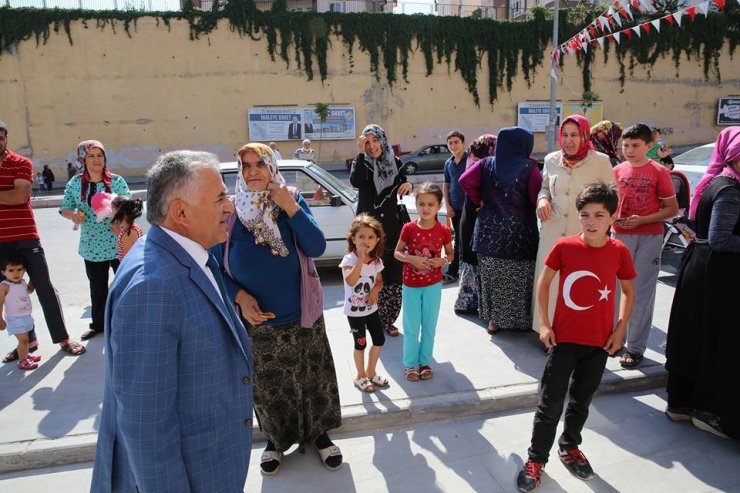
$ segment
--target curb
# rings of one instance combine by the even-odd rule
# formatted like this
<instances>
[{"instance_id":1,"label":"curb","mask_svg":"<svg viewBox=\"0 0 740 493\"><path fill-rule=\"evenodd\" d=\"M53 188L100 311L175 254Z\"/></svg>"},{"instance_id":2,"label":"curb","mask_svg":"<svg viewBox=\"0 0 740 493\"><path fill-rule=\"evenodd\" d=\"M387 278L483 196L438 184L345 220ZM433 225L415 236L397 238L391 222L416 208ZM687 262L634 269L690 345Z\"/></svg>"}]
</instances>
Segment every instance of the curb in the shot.
<instances>
[{"instance_id":1,"label":"curb","mask_svg":"<svg viewBox=\"0 0 740 493\"><path fill-rule=\"evenodd\" d=\"M450 393L427 397L399 399L391 401L376 401L369 404L342 407L342 426L331 434L334 436L379 429L394 428L433 421L496 413L525 408L532 408L537 404L538 383L530 383ZM97 437L95 432L52 439L48 438L0 444L0 474L42 468L89 462L93 461ZM665 387L667 373L661 365L643 367L638 370L620 370L605 374L597 394L601 395ZM253 442L263 441L265 437L259 429L254 427Z\"/></svg>"}]
</instances>

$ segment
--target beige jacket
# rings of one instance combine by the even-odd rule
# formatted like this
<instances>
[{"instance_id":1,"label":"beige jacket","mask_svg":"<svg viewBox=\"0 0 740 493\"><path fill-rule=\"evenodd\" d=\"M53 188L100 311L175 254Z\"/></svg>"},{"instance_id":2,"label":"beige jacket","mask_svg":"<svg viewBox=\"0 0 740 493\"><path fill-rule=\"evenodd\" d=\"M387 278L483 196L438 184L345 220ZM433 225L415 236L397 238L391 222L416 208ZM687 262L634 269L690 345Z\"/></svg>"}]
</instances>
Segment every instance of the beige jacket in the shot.
<instances>
[{"instance_id":1,"label":"beige jacket","mask_svg":"<svg viewBox=\"0 0 740 493\"><path fill-rule=\"evenodd\" d=\"M591 150L586 157L572 168L565 167L562 160L562 151L556 151L545 156L542 187L538 195L538 200L544 197L550 201L552 208L550 220L542 222L536 264L534 293L533 298L533 330L539 333L539 317L537 308L536 289L537 280L544 268L544 261L557 240L563 237L575 235L581 232L578 215L575 205L576 196L585 185L598 181L612 184L615 182L613 170L607 155ZM548 309L550 322L552 323L558 287L558 276L556 275L551 285Z\"/></svg>"}]
</instances>

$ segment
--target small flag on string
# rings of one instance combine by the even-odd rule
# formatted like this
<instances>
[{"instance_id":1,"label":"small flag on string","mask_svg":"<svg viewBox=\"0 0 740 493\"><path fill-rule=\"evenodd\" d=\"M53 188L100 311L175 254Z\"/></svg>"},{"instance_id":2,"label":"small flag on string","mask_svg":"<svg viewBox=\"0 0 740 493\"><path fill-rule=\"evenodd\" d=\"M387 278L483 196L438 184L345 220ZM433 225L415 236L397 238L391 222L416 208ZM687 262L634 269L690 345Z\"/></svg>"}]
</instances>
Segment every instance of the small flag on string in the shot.
<instances>
[{"instance_id":1,"label":"small flag on string","mask_svg":"<svg viewBox=\"0 0 740 493\"><path fill-rule=\"evenodd\" d=\"M644 23L639 26L647 33L650 33L650 24L648 23Z\"/></svg>"},{"instance_id":2,"label":"small flag on string","mask_svg":"<svg viewBox=\"0 0 740 493\"><path fill-rule=\"evenodd\" d=\"M681 26L681 22L684 11L682 10L679 11L674 13L673 12L672 16L676 22L676 23L679 27Z\"/></svg>"},{"instance_id":3,"label":"small flag on string","mask_svg":"<svg viewBox=\"0 0 740 493\"><path fill-rule=\"evenodd\" d=\"M604 42L604 38L602 37L600 37L596 39L596 40L601 48L603 49Z\"/></svg>"},{"instance_id":4,"label":"small flag on string","mask_svg":"<svg viewBox=\"0 0 740 493\"><path fill-rule=\"evenodd\" d=\"M720 11L724 10L725 2L725 0L713 0L717 5Z\"/></svg>"},{"instance_id":5,"label":"small flag on string","mask_svg":"<svg viewBox=\"0 0 740 493\"><path fill-rule=\"evenodd\" d=\"M620 42L620 32L616 32L612 34L617 44L621 43Z\"/></svg>"},{"instance_id":6,"label":"small flag on string","mask_svg":"<svg viewBox=\"0 0 740 493\"><path fill-rule=\"evenodd\" d=\"M633 30L636 35L637 33L638 38L641 37L641 32L640 27L639 25L631 28L632 32Z\"/></svg>"},{"instance_id":7,"label":"small flag on string","mask_svg":"<svg viewBox=\"0 0 740 493\"><path fill-rule=\"evenodd\" d=\"M631 29L627 29L623 31L622 31L626 36L630 41L632 36L632 31Z\"/></svg>"},{"instance_id":8,"label":"small flag on string","mask_svg":"<svg viewBox=\"0 0 740 493\"><path fill-rule=\"evenodd\" d=\"M673 26L675 23L675 21L672 15L668 15L662 18L664 20L669 23L669 25Z\"/></svg>"},{"instance_id":9,"label":"small flag on string","mask_svg":"<svg viewBox=\"0 0 740 493\"><path fill-rule=\"evenodd\" d=\"M702 15L707 16L709 6L709 2L705 0L705 2L696 5L697 11L702 14Z\"/></svg>"},{"instance_id":10,"label":"small flag on string","mask_svg":"<svg viewBox=\"0 0 740 493\"><path fill-rule=\"evenodd\" d=\"M657 32L660 32L660 19L656 19L652 21L651 22Z\"/></svg>"},{"instance_id":11,"label":"small flag on string","mask_svg":"<svg viewBox=\"0 0 740 493\"><path fill-rule=\"evenodd\" d=\"M693 6L686 9L685 10L686 12L689 16L692 21L694 21L696 16L696 7Z\"/></svg>"},{"instance_id":12,"label":"small flag on string","mask_svg":"<svg viewBox=\"0 0 740 493\"><path fill-rule=\"evenodd\" d=\"M618 16L614 16L616 17L611 18L620 28L622 27L621 18Z\"/></svg>"}]
</instances>

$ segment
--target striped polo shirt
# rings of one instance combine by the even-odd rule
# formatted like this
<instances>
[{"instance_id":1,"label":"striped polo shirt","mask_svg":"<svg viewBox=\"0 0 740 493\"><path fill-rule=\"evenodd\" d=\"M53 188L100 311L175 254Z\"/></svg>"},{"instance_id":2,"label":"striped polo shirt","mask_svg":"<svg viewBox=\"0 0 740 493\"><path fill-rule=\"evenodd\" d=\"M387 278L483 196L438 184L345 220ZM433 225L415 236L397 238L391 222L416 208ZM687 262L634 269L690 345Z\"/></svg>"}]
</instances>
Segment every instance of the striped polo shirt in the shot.
<instances>
[{"instance_id":1,"label":"striped polo shirt","mask_svg":"<svg viewBox=\"0 0 740 493\"><path fill-rule=\"evenodd\" d=\"M25 203L16 205L0 205L0 243L6 243L19 241L39 239L29 195L29 199ZM13 152L8 149L0 167L0 192L14 189L14 181L20 179L33 183L33 166L30 160Z\"/></svg>"}]
</instances>

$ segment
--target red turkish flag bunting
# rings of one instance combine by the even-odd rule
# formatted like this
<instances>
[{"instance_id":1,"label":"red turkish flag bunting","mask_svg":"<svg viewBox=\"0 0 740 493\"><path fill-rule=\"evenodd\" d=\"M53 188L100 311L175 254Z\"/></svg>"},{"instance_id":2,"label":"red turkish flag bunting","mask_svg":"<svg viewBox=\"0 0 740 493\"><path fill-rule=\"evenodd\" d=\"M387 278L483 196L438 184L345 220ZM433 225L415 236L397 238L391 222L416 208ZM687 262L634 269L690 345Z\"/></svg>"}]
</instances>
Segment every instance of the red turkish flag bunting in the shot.
<instances>
[{"instance_id":1,"label":"red turkish flag bunting","mask_svg":"<svg viewBox=\"0 0 740 493\"><path fill-rule=\"evenodd\" d=\"M693 22L696 16L696 7L691 7L687 9L686 10L687 14L688 14Z\"/></svg>"},{"instance_id":2,"label":"red turkish flag bunting","mask_svg":"<svg viewBox=\"0 0 740 493\"><path fill-rule=\"evenodd\" d=\"M712 0L716 3L720 10L724 10L725 2L725 0Z\"/></svg>"},{"instance_id":3,"label":"red turkish flag bunting","mask_svg":"<svg viewBox=\"0 0 740 493\"><path fill-rule=\"evenodd\" d=\"M675 24L675 21L672 15L668 15L662 18L672 26Z\"/></svg>"},{"instance_id":4,"label":"red turkish flag bunting","mask_svg":"<svg viewBox=\"0 0 740 493\"><path fill-rule=\"evenodd\" d=\"M640 27L647 33L651 32L650 31L650 23L645 23L640 25Z\"/></svg>"},{"instance_id":5,"label":"red turkish flag bunting","mask_svg":"<svg viewBox=\"0 0 740 493\"><path fill-rule=\"evenodd\" d=\"M627 37L630 41L631 40L632 34L631 29L627 29L623 31L622 31Z\"/></svg>"}]
</instances>

